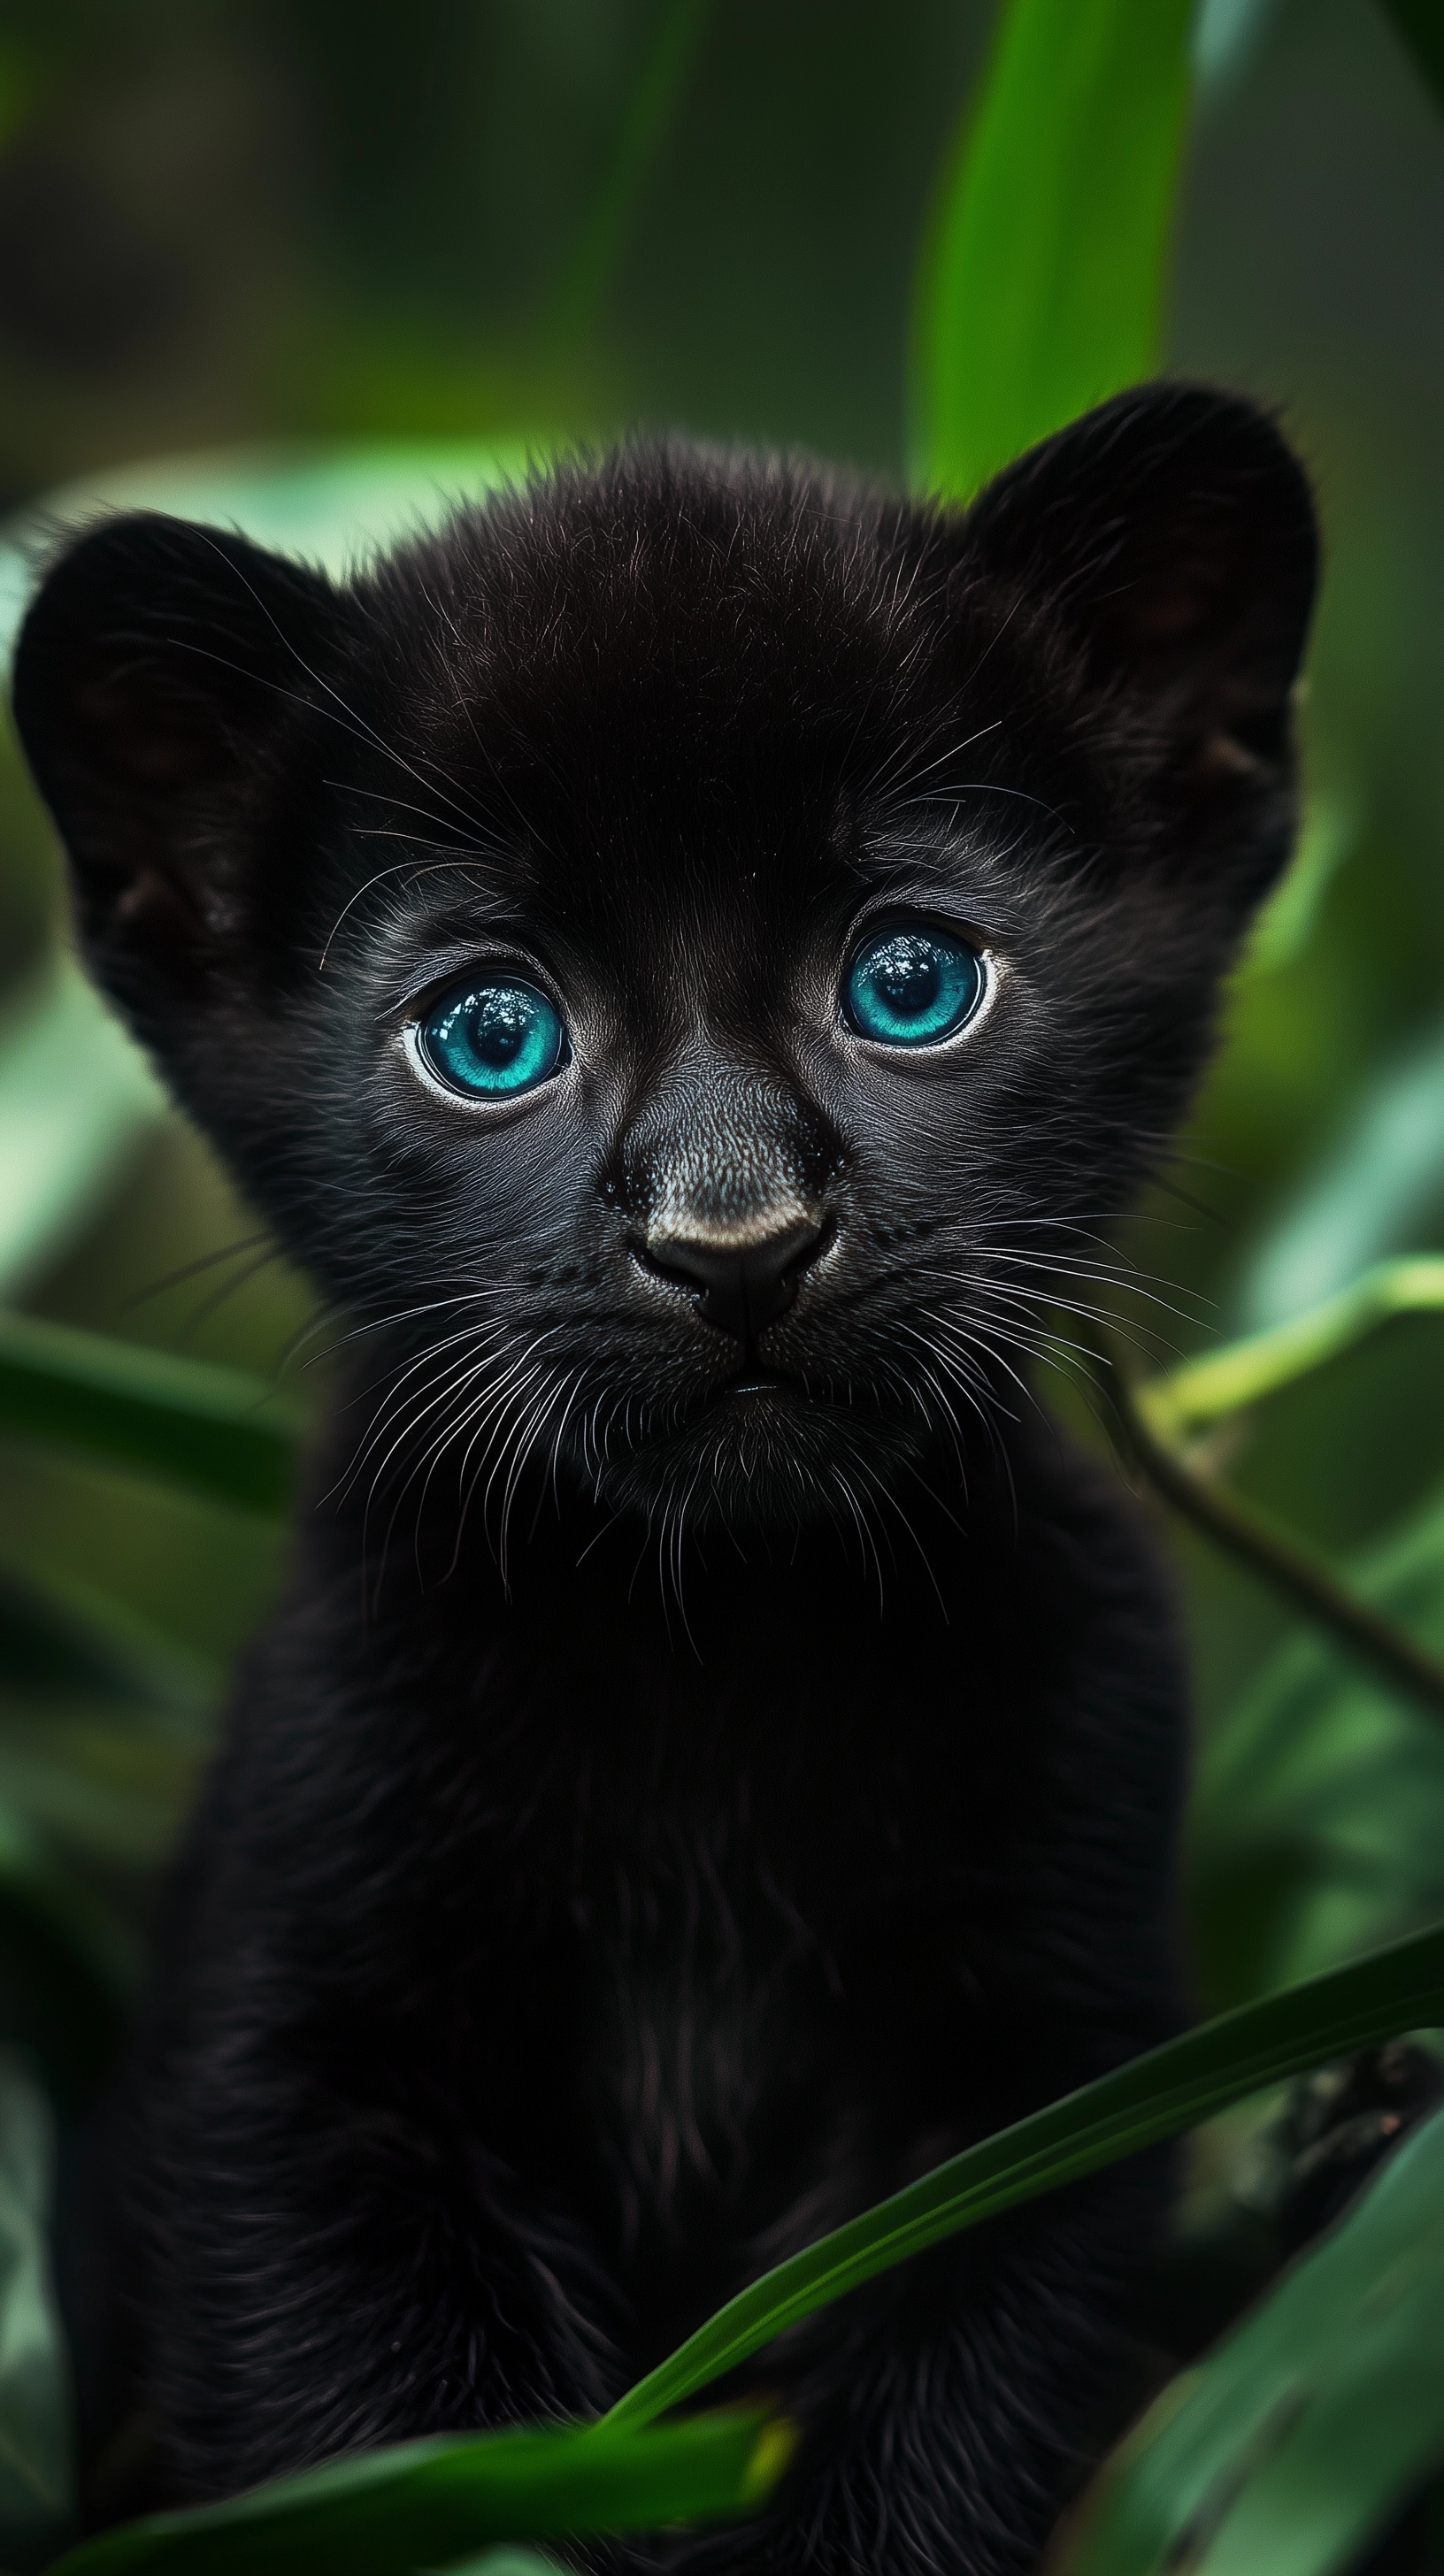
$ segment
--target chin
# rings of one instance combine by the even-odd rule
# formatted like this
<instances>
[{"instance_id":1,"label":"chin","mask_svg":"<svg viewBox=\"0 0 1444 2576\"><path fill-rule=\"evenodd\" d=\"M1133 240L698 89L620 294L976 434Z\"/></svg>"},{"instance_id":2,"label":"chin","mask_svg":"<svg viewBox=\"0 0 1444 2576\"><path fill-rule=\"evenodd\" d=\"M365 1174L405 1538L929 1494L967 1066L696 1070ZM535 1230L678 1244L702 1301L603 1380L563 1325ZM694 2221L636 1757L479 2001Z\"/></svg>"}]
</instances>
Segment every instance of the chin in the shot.
<instances>
[{"instance_id":1,"label":"chin","mask_svg":"<svg viewBox=\"0 0 1444 2576\"><path fill-rule=\"evenodd\" d=\"M601 1494L608 1503L660 1527L794 1530L831 1521L855 1528L860 1517L871 1520L897 1473L923 1453L927 1427L920 1416L887 1415L865 1399L843 1402L810 1394L795 1382L758 1376L727 1386L683 1422L609 1458L602 1471Z\"/></svg>"}]
</instances>

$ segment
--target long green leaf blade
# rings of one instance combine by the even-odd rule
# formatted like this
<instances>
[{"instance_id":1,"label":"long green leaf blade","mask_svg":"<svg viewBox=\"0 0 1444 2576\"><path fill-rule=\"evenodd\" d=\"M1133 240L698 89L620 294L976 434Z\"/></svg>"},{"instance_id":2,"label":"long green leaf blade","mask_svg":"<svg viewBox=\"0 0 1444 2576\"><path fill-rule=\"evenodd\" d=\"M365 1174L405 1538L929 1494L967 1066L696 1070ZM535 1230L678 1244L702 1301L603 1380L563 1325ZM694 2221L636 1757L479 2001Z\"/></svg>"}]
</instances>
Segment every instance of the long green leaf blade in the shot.
<instances>
[{"instance_id":1,"label":"long green leaf blade","mask_svg":"<svg viewBox=\"0 0 1444 2576\"><path fill-rule=\"evenodd\" d=\"M1444 2458L1444 2115L1437 2115L1391 2159L1354 2208L1185 2379L1166 2390L1102 2474L1064 2551L1058 2576L1156 2576L1185 2567L1195 2576L1326 2576L1355 2563L1364 2545Z\"/></svg>"},{"instance_id":2,"label":"long green leaf blade","mask_svg":"<svg viewBox=\"0 0 1444 2576\"><path fill-rule=\"evenodd\" d=\"M393 2576L453 2561L494 2541L647 2528L744 2514L765 2502L792 2453L790 2428L755 2409L730 2409L641 2435L622 2435L606 2425L559 2426L419 2441L350 2459L264 2486L223 2504L137 2521L85 2542L58 2562L54 2576L239 2576L264 2568L269 2576Z\"/></svg>"},{"instance_id":3,"label":"long green leaf blade","mask_svg":"<svg viewBox=\"0 0 1444 2576\"><path fill-rule=\"evenodd\" d=\"M1014 456L1097 401L1153 372L1157 364L1175 188L1190 98L1190 0L1009 0L979 94L947 176L923 260L913 324L913 479L926 490L965 497Z\"/></svg>"},{"instance_id":4,"label":"long green leaf blade","mask_svg":"<svg viewBox=\"0 0 1444 2576\"><path fill-rule=\"evenodd\" d=\"M0 1430L75 1447L100 1460L162 1476L217 1500L267 1512L283 1508L290 1493L299 1428L297 1416L262 1382L241 1371L175 1356L25 1316L0 1312Z\"/></svg>"},{"instance_id":5,"label":"long green leaf blade","mask_svg":"<svg viewBox=\"0 0 1444 2576\"><path fill-rule=\"evenodd\" d=\"M1439 1926L1298 1987L1241 2008L1171 2041L973 2146L772 2270L729 2302L620 2401L606 2421L619 2425L647 2424L750 2356L790 2326L928 2246L1202 2121L1247 2095L1361 2046L1444 2019L1444 1926Z\"/></svg>"}]
</instances>

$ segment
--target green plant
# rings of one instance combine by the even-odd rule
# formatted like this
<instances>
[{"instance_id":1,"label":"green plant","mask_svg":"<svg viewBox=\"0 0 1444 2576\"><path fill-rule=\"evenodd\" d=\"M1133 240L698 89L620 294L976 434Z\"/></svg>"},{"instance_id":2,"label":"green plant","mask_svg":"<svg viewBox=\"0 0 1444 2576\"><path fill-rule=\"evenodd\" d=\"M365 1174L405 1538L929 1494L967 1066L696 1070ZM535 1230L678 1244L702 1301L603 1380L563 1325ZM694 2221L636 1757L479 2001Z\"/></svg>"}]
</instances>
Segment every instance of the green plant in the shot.
<instances>
[{"instance_id":1,"label":"green plant","mask_svg":"<svg viewBox=\"0 0 1444 2576\"><path fill-rule=\"evenodd\" d=\"M1372 1267L1303 1313L1134 1384L1108 1342L1098 1361L1134 1456L1171 1502L1304 1613L1312 1633L1289 1641L1204 1752L1192 1839L1193 1909L1201 1967L1221 2017L944 2166L752 2285L595 2425L539 2428L372 2454L207 2512L127 2526L70 2554L73 2576L163 2565L208 2576L263 2561L400 2575L492 2544L746 2511L785 2469L789 2432L766 2408L658 2422L794 2321L956 2231L1370 2040L1444 2021L1443 1903L1437 1824L1444 1827L1444 1509L1433 1495L1357 1567L1341 1575L1222 1490L1218 1445L1401 1317L1444 1308L1444 1262L1422 1256ZM0 2082L0 2515L6 2563L39 2562L73 2511L66 2364L45 2271L47 2094L63 2106L95 2082L129 2010L140 1904L200 1757L214 1675L188 1665L113 1602L28 1568L10 1551L0 1644L0 1956L10 2025L31 2050ZM924 484L957 498L1034 437L1157 363L1176 185L1191 103L1190 12L1181 0L1008 0L929 226L913 319L914 459ZM1433 2122L1345 2220L1138 2427L1059 2546L1075 2576L1184 2566L1321 2576L1348 2558L1444 2460L1435 2317L1444 2231L1444 2128ZM12 1313L0 1315L0 1429L48 1456L63 1449L266 1521L285 1504L302 1417L260 1380ZM18 1133L41 1097L50 1123L36 1183L0 1222L0 1288L12 1296L88 1209L156 1101L99 1007L69 978L0 1037L0 1132ZM544 327L556 337L589 325L706 14L685 0L666 9L584 233L558 275ZM441 475L497 470L497 457L356 458L178 504L272 521L257 532L319 548ZM1284 966L1306 946L1339 847L1314 834L1258 951ZM1397 0L1391 14L1436 83L1440 56L1432 13Z\"/></svg>"}]
</instances>

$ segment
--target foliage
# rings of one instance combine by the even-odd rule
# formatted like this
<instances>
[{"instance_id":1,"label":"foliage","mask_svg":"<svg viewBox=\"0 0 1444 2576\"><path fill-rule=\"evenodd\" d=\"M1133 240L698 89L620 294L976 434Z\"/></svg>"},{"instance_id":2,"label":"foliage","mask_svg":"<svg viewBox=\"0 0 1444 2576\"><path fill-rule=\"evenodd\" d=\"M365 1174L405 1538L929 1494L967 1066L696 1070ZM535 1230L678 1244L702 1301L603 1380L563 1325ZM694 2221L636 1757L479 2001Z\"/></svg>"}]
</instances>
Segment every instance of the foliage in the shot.
<instances>
[{"instance_id":1,"label":"foliage","mask_svg":"<svg viewBox=\"0 0 1444 2576\"><path fill-rule=\"evenodd\" d=\"M1444 2455L1444 2119L1437 2114L1403 2147L1348 2220L1286 2274L1266 2301L1154 2404L1103 2476L1060 2556L1061 2576L1144 2576L1184 2566L1202 2576L1330 2576L1391 2520L1398 2496L1425 2481Z\"/></svg>"},{"instance_id":2,"label":"foliage","mask_svg":"<svg viewBox=\"0 0 1444 2576\"><path fill-rule=\"evenodd\" d=\"M1014 455L1107 395L1152 373L1157 365L1173 201L1189 94L1190 0L1096 0L1081 9L1068 0L1017 0L1002 13L976 111L970 110L954 169L946 177L923 270L917 317L915 472L924 488L966 497Z\"/></svg>"},{"instance_id":3,"label":"foliage","mask_svg":"<svg viewBox=\"0 0 1444 2576\"><path fill-rule=\"evenodd\" d=\"M1397 2031L1434 2022L1444 2004L1444 1931L1444 1925L1287 1993L1239 2008L1153 2051L964 2152L781 2265L736 2297L620 2402L607 2421L642 2424L691 2396L795 2322L935 2242L1188 2127L1275 2082Z\"/></svg>"},{"instance_id":4,"label":"foliage","mask_svg":"<svg viewBox=\"0 0 1444 2576\"><path fill-rule=\"evenodd\" d=\"M52 2120L91 2098L113 2058L137 1979L140 1928L207 1740L220 1663L160 1633L96 1576L85 1535L126 1521L142 1548L163 1490L215 1512L230 1552L274 1528L288 1492L305 1407L261 1374L102 1332L65 1309L70 1247L93 1245L167 1131L151 1078L73 970L45 967L0 1019L0 1425L36 1526L0 1515L0 2564L35 2565L74 2520L69 2370L46 2260ZM596 2424L403 2446L282 2483L206 2512L129 2525L74 2551L71 2571L303 2563L394 2576L498 2541L734 2514L760 2503L786 2467L787 2427L755 2410L657 2421L794 2322L930 2244L1361 2043L1444 2018L1444 1727L1334 1635L1284 1631L1202 1745L1190 1844L1191 1917L1203 1989L1220 2017L1099 2083L986 2140L748 2287ZM1214 1489L1223 1470L1308 1522L1309 1459L1338 1444L1381 1353L1406 1391L1407 1436L1379 1442L1384 1541L1350 1549L1347 1586L1421 1644L1444 1652L1444 1502L1434 1458L1414 1489L1399 1469L1417 1418L1427 1415L1444 1258L1414 1250L1444 1188L1436 958L1398 931L1389 972L1420 976L1410 1045L1398 1046L1386 989L1373 1054L1358 1053L1359 885L1376 821L1343 750L1321 774L1296 868L1268 911L1240 980L1210 1114L1249 1151L1274 1114L1283 1141L1260 1168L1290 1174L1230 1288L1238 1338L1169 1368L1154 1367L1134 1394L1141 1418L1186 1473ZM934 201L912 303L911 432L916 478L953 498L1090 401L1156 366L1167 305L1178 181L1190 121L1199 113L1186 0L1005 0ZM1197 2368L1170 2385L1059 2541L1068 2576L1235 2569L1326 2576L1420 2490L1444 2457L1437 2319L1444 2261L1444 2121L1435 2120ZM631 46L611 134L590 157L571 236L548 249L530 337L490 385L512 384L503 435L478 445L471 376L452 376L461 443L248 459L103 477L99 489L201 514L340 566L370 539L523 466L529 436L559 419L584 430L608 400L601 323L720 16L704 0L663 0ZM406 335L372 342L366 418L417 403L424 372ZM3 113L13 124L43 99L51 72L39 21L0 61ZM1438 11L1384 1L1426 82L1440 85ZM56 1477L72 1478L62 1571L37 1536ZM546 2563L513 2548L483 2558L487 2576L539 2576ZM0 598L13 611L28 577L23 552L0 557ZM1326 1094L1341 1118L1332 1143L1306 1122ZM1239 28L1266 17L1264 4L1210 5ZM45 1287L51 1311L27 1315L14 1302Z\"/></svg>"},{"instance_id":5,"label":"foliage","mask_svg":"<svg viewBox=\"0 0 1444 2576\"><path fill-rule=\"evenodd\" d=\"M50 2215L54 2128L43 2090L15 2051L0 2054L0 2523L10 2564L44 2555L65 2532L73 2516L73 2433L69 2371L51 2284L46 2235Z\"/></svg>"},{"instance_id":6,"label":"foliage","mask_svg":"<svg viewBox=\"0 0 1444 2576\"><path fill-rule=\"evenodd\" d=\"M1204 1991L1218 2004L1273 1990L1407 1929L1444 1917L1444 1725L1416 1702L1341 1662L1316 1635L1286 1642L1214 1734L1202 1753L1195 1789L1191 1832L1192 1918ZM1439 1494L1364 1558L1354 1573L1359 1591L1423 1641L1444 1653L1444 1494Z\"/></svg>"},{"instance_id":7,"label":"foliage","mask_svg":"<svg viewBox=\"0 0 1444 2576\"><path fill-rule=\"evenodd\" d=\"M412 2567L449 2561L492 2539L631 2529L734 2516L765 2502L785 2468L793 2444L789 2428L754 2409L738 2408L700 2416L662 2430L624 2431L608 2422L419 2441L338 2463L252 2491L231 2503L138 2521L89 2541L60 2561L66 2576L124 2576L154 2569L158 2576L246 2576L260 2561L277 2575L332 2567L348 2576L403 2576Z\"/></svg>"},{"instance_id":8,"label":"foliage","mask_svg":"<svg viewBox=\"0 0 1444 2576\"><path fill-rule=\"evenodd\" d=\"M333 2566L351 2576L394 2576L496 2537L623 2529L739 2511L764 2502L785 2467L793 2438L785 2421L744 2411L696 2417L657 2433L656 2421L803 2319L910 2256L999 2212L1181 2130L1268 2084L1403 2028L1444 2017L1444 1926L1273 1998L1243 2008L1149 2053L963 2153L774 2269L724 2307L596 2424L410 2443L257 2489L231 2503L131 2524L84 2544L63 2561L64 2576L118 2576L152 2568L179 2576L226 2576L249 2567L262 2546L268 2567Z\"/></svg>"}]
</instances>

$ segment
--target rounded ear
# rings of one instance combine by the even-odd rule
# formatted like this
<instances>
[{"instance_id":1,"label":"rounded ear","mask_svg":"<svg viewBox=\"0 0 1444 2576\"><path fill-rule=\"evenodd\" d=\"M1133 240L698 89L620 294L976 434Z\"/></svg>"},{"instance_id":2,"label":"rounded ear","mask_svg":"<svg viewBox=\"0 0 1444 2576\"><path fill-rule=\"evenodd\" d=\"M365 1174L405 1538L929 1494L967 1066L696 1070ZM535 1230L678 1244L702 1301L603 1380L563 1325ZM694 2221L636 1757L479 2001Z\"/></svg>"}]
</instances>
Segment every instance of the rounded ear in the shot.
<instances>
[{"instance_id":1,"label":"rounded ear","mask_svg":"<svg viewBox=\"0 0 1444 2576\"><path fill-rule=\"evenodd\" d=\"M1304 647L1317 578L1318 536L1310 488L1301 466L1269 417L1252 403L1205 386L1160 383L1126 392L1039 445L988 485L966 514L955 578L980 575L1047 603L1084 652L1089 678L1132 699L1195 790L1286 767L1290 756L1290 702Z\"/></svg>"},{"instance_id":2,"label":"rounded ear","mask_svg":"<svg viewBox=\"0 0 1444 2576\"><path fill-rule=\"evenodd\" d=\"M18 733L70 857L82 940L98 973L144 1024L203 991L217 969L238 967L247 938L265 946L279 934L270 899L291 890L304 797L295 779L298 737L328 704L327 668L339 662L342 601L323 576L262 551L237 535L147 513L113 518L79 537L52 566L26 616L16 652L12 696Z\"/></svg>"}]
</instances>

